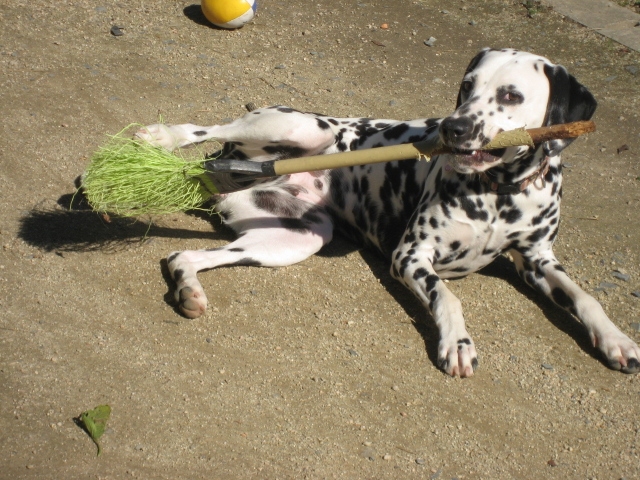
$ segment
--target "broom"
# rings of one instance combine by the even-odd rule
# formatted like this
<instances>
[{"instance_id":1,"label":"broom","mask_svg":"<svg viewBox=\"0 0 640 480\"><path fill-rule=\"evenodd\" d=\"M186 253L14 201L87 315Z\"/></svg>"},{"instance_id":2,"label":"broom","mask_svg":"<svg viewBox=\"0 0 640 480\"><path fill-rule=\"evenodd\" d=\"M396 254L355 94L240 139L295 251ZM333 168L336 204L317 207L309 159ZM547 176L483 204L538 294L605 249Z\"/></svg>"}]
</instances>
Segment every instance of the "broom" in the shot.
<instances>
[{"instance_id":1,"label":"broom","mask_svg":"<svg viewBox=\"0 0 640 480\"><path fill-rule=\"evenodd\" d=\"M94 211L113 213L120 216L132 216L144 214L164 214L197 209L215 194L232 192L248 188L263 179L282 175L399 160L429 158L434 155L450 152L437 138L420 142L331 154L262 162L230 159L203 160L201 152L187 157L184 150L173 153L145 142L125 136L127 128L114 136L92 156L81 186ZM595 130L595 125L591 120L531 129L519 129L499 133L483 150L488 150L523 145L533 146L552 139L573 138Z\"/></svg>"}]
</instances>

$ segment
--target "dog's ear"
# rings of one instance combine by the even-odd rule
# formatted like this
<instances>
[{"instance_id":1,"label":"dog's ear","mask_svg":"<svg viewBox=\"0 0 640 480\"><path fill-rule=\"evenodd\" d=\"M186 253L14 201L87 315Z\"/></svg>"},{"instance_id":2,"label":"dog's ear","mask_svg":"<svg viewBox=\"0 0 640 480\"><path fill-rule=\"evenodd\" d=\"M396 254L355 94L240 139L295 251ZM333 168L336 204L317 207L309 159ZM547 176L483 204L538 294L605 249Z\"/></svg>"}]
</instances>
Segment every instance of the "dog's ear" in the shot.
<instances>
[{"instance_id":1,"label":"dog's ear","mask_svg":"<svg viewBox=\"0 0 640 480\"><path fill-rule=\"evenodd\" d=\"M592 94L571 75L567 71L563 66L545 64L544 71L549 81L550 89L549 99L544 126L585 120L589 120L595 112L597 103ZM575 139L566 139L564 140L553 140L545 143L543 147L547 156L553 156L558 154Z\"/></svg>"},{"instance_id":2,"label":"dog's ear","mask_svg":"<svg viewBox=\"0 0 640 480\"><path fill-rule=\"evenodd\" d=\"M474 57L466 68L464 76L465 76L470 72L475 69L484 57L491 49L489 48L484 48ZM462 102L462 89L460 88L457 98L456 105L456 110L459 108Z\"/></svg>"}]
</instances>

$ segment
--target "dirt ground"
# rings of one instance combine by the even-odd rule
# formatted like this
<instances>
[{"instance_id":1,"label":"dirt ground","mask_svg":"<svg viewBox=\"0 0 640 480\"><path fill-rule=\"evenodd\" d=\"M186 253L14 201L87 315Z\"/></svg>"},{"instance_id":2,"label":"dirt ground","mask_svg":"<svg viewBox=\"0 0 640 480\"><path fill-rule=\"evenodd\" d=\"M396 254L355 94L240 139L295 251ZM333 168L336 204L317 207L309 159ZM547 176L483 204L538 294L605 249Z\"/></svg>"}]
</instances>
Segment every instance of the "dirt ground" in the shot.
<instances>
[{"instance_id":1,"label":"dirt ground","mask_svg":"<svg viewBox=\"0 0 640 480\"><path fill-rule=\"evenodd\" d=\"M172 250L221 246L232 237L216 218L187 214L109 222L87 210L66 208L90 154L111 134L131 123L223 123L244 114L244 103L277 104L335 115L408 119L449 114L453 109L459 80L469 60L482 46L513 47L539 53L566 67L598 97L597 132L576 141L564 156L566 167L562 224L555 251L572 277L603 303L606 311L624 332L639 342L640 264L640 135L640 56L546 8L525 8L520 1L381 1L261 2L254 22L235 32L210 28L190 0L61 0L56 2L4 0L0 6L1 127L0 156L0 479L455 479L640 479L640 379L607 369L577 322L521 283L505 257L481 273L449 283L461 300L480 355L480 368L472 379L447 378L434 364L437 336L429 317L413 297L389 277L386 264L340 238L302 265L276 269L227 268L200 275L212 305L204 317L189 321L175 312L163 257ZM102 440L102 457L73 417L100 404L110 404L113 412ZM114 24L122 28L123 37L109 34Z\"/></svg>"}]
</instances>

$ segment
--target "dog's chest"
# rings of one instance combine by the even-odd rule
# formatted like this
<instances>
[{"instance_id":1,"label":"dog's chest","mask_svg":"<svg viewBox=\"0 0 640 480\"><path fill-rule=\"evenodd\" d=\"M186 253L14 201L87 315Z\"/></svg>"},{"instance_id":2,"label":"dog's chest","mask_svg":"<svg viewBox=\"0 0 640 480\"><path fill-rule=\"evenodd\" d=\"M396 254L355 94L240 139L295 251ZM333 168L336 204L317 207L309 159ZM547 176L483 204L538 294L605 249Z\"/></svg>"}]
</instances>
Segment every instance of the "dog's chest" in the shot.
<instances>
[{"instance_id":1,"label":"dog's chest","mask_svg":"<svg viewBox=\"0 0 640 480\"><path fill-rule=\"evenodd\" d=\"M546 187L515 195L498 195L477 177L464 177L448 171L442 158L431 164L423 162L400 162L383 165L333 171L331 185L331 206L340 228L355 237L373 245L388 256L402 241L432 257L434 268L445 277L457 276L476 271L488 264L506 249L524 241L539 229L551 230L548 225L557 221L558 207Z\"/></svg>"},{"instance_id":2,"label":"dog's chest","mask_svg":"<svg viewBox=\"0 0 640 480\"><path fill-rule=\"evenodd\" d=\"M531 239L542 240L553 233L559 211L559 202L550 202L549 192L536 190L514 195L499 195L489 191L488 185L478 184L478 179L470 179L467 184L460 184L453 197L451 189L447 189L446 180L441 180L441 185L432 186L439 192L431 195L427 205L419 205L415 230L417 238L433 249L433 262L435 270L443 277L457 276L476 271L487 265L505 250L527 243Z\"/></svg>"}]
</instances>

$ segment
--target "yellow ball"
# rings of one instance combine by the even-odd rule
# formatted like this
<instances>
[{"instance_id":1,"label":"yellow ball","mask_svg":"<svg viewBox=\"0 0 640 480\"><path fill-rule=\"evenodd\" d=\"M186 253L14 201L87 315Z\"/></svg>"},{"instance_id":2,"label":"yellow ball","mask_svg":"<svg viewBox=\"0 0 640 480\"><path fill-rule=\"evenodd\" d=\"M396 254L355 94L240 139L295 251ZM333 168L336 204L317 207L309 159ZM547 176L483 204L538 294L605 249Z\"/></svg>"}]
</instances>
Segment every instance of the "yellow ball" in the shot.
<instances>
[{"instance_id":1,"label":"yellow ball","mask_svg":"<svg viewBox=\"0 0 640 480\"><path fill-rule=\"evenodd\" d=\"M254 18L257 5L255 0L201 0L201 5L204 16L212 23L218 27L230 29L239 28Z\"/></svg>"}]
</instances>

